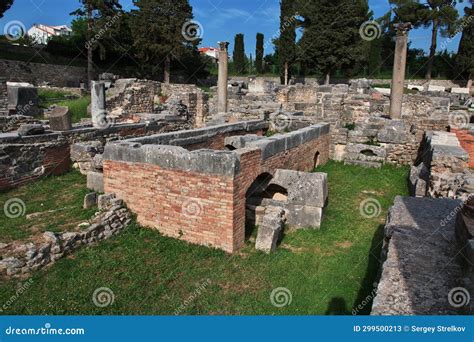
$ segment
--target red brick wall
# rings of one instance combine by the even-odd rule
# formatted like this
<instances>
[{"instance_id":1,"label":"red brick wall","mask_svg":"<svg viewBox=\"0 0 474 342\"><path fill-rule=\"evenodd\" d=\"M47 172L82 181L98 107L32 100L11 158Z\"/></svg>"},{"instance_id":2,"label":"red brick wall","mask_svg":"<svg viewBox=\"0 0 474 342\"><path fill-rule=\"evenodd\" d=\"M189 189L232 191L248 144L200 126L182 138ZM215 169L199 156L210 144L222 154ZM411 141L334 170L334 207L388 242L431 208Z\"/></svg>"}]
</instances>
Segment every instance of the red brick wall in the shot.
<instances>
[{"instance_id":1,"label":"red brick wall","mask_svg":"<svg viewBox=\"0 0 474 342\"><path fill-rule=\"evenodd\" d=\"M260 174L267 172L272 174L279 168L309 171L313 169L315 153L320 152L319 160L322 165L329 159L329 134L317 139L280 154L273 156L262 162L260 149L244 149L235 151L241 154L241 172L234 178L229 176L211 175L201 173L162 169L158 166L149 164L121 162L104 160L104 186L107 193L116 193L118 197L124 199L130 209L136 214L141 225L157 229L165 235L185 240L192 243L217 247L231 253L243 247L245 235L245 195L249 187Z\"/></svg>"},{"instance_id":2,"label":"red brick wall","mask_svg":"<svg viewBox=\"0 0 474 342\"><path fill-rule=\"evenodd\" d=\"M470 134L468 130L464 130L451 128L451 131L456 134L457 137L462 147L469 155L469 166L470 168L474 168L474 135Z\"/></svg>"}]
</instances>

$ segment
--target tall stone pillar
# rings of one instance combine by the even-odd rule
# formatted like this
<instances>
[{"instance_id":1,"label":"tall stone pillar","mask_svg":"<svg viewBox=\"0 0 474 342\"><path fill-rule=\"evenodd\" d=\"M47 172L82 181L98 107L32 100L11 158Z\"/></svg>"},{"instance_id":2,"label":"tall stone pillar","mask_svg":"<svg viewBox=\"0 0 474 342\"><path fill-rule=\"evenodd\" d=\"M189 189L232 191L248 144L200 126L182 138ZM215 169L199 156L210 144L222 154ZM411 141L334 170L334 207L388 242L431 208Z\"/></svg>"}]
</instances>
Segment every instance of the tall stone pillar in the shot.
<instances>
[{"instance_id":1,"label":"tall stone pillar","mask_svg":"<svg viewBox=\"0 0 474 342\"><path fill-rule=\"evenodd\" d=\"M394 61L391 89L390 118L395 119L400 119L402 115L402 109L404 88L408 43L408 32L412 27L411 23L401 23L396 26L397 34Z\"/></svg>"},{"instance_id":2,"label":"tall stone pillar","mask_svg":"<svg viewBox=\"0 0 474 342\"><path fill-rule=\"evenodd\" d=\"M92 81L91 92L91 112L93 127L102 128L106 119L106 102L105 83L101 81Z\"/></svg>"},{"instance_id":3,"label":"tall stone pillar","mask_svg":"<svg viewBox=\"0 0 474 342\"><path fill-rule=\"evenodd\" d=\"M228 50L229 42L219 42L219 57L218 80L218 114L227 113L228 101Z\"/></svg>"}]
</instances>

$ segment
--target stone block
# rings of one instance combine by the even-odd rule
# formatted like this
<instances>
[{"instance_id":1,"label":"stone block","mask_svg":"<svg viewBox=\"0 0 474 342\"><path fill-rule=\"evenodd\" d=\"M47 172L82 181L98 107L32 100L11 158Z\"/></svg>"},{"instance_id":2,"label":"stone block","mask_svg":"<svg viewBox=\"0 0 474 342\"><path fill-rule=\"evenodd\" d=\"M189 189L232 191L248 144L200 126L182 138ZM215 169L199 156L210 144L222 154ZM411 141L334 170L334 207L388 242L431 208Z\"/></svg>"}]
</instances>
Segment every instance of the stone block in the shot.
<instances>
[{"instance_id":1,"label":"stone block","mask_svg":"<svg viewBox=\"0 0 474 342\"><path fill-rule=\"evenodd\" d=\"M429 175L430 173L426 166L422 162L420 165L411 167L409 179L410 195L416 197L425 197L427 193L429 181Z\"/></svg>"},{"instance_id":2,"label":"stone block","mask_svg":"<svg viewBox=\"0 0 474 342\"><path fill-rule=\"evenodd\" d=\"M17 133L21 136L39 135L44 133L44 127L40 124L22 124L19 128Z\"/></svg>"},{"instance_id":3,"label":"stone block","mask_svg":"<svg viewBox=\"0 0 474 342\"><path fill-rule=\"evenodd\" d=\"M277 185L283 188L287 191L287 202L293 204L305 205L310 206L323 208L326 204L328 196L328 187L327 174L323 173L311 173L278 169L268 186Z\"/></svg>"},{"instance_id":4,"label":"stone block","mask_svg":"<svg viewBox=\"0 0 474 342\"><path fill-rule=\"evenodd\" d=\"M97 193L95 192L91 192L93 193L86 194L84 198L84 202L83 207L84 209L88 209L93 207L97 205Z\"/></svg>"},{"instance_id":5,"label":"stone block","mask_svg":"<svg viewBox=\"0 0 474 342\"><path fill-rule=\"evenodd\" d=\"M104 194L98 196L97 204L100 211L105 211L112 207L114 205L113 202L116 198L116 195L114 194Z\"/></svg>"},{"instance_id":6,"label":"stone block","mask_svg":"<svg viewBox=\"0 0 474 342\"><path fill-rule=\"evenodd\" d=\"M265 212L261 226L258 227L258 232L256 242L256 249L264 252L269 253L275 251L279 239L283 230L285 221L285 212L282 208L276 207L268 207Z\"/></svg>"},{"instance_id":7,"label":"stone block","mask_svg":"<svg viewBox=\"0 0 474 342\"><path fill-rule=\"evenodd\" d=\"M94 191L101 193L105 192L104 191L104 187L103 174L101 173L90 171L87 175L87 188Z\"/></svg>"},{"instance_id":8,"label":"stone block","mask_svg":"<svg viewBox=\"0 0 474 342\"><path fill-rule=\"evenodd\" d=\"M16 114L18 115L31 116L39 116L42 112L38 107L39 101L37 88L30 86L24 86L20 85L16 86L8 85L8 108Z\"/></svg>"},{"instance_id":9,"label":"stone block","mask_svg":"<svg viewBox=\"0 0 474 342\"><path fill-rule=\"evenodd\" d=\"M72 129L71 115L68 107L66 107L58 106L53 109L49 116L50 129L54 131L67 131Z\"/></svg>"}]
</instances>

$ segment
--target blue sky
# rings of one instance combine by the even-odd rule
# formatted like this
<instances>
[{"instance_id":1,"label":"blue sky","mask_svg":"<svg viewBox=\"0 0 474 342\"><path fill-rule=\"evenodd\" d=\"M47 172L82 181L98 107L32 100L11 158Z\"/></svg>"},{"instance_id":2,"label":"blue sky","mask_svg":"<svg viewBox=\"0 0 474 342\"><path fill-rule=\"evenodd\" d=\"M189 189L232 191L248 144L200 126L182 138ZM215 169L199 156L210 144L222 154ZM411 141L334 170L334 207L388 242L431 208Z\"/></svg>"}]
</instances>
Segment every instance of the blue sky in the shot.
<instances>
[{"instance_id":1,"label":"blue sky","mask_svg":"<svg viewBox=\"0 0 474 342\"><path fill-rule=\"evenodd\" d=\"M266 41L278 31L279 23L279 0L190 0L194 10L195 19L201 23L204 30L202 46L217 46L216 42L226 40L232 42L236 33L245 33L246 52L254 54L256 32L264 32ZM5 25L9 22L15 20L21 21L27 29L34 23L53 25L69 24L72 18L69 14L79 6L79 0L15 0L12 7L0 21L0 29L2 33ZM421 48L428 52L431 33L429 29L419 29L411 32L410 37L412 47ZM381 16L389 10L388 0L368 0L376 18ZM445 46L450 51L457 51L460 35L459 33L454 39L450 40ZM132 5L132 0L120 0L125 9L130 9ZM266 53L272 53L273 46L266 46ZM445 38L440 38L438 46L445 41ZM465 5L459 5L458 9L462 9Z\"/></svg>"}]
</instances>

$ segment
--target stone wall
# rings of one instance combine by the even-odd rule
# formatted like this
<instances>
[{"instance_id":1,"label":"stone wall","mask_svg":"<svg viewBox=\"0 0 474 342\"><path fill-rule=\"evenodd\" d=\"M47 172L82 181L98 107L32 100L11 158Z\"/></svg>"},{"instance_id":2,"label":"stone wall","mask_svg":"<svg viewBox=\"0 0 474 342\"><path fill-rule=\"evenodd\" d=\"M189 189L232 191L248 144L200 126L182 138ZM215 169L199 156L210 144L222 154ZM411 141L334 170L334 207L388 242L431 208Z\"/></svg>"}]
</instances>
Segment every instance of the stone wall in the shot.
<instances>
[{"instance_id":1,"label":"stone wall","mask_svg":"<svg viewBox=\"0 0 474 342\"><path fill-rule=\"evenodd\" d=\"M397 196L394 205L390 210L387 222L384 230L385 236L381 259L383 263L381 267L381 273L372 307L371 315L445 315L462 314L462 308L457 308L450 304L450 299L455 302L454 297L450 298L451 289L464 285L460 282L463 277L462 267L459 261L459 248L456 243L455 232L455 213L460 210L461 201L446 199L435 199L403 197Z\"/></svg>"},{"instance_id":2,"label":"stone wall","mask_svg":"<svg viewBox=\"0 0 474 342\"><path fill-rule=\"evenodd\" d=\"M62 65L58 65L35 63L31 63L19 61L0 59L0 68L4 73L4 77L10 82L27 82L35 85L48 84L59 87L80 87L80 82L87 80L87 75L86 68L80 67Z\"/></svg>"},{"instance_id":3,"label":"stone wall","mask_svg":"<svg viewBox=\"0 0 474 342\"><path fill-rule=\"evenodd\" d=\"M52 174L57 175L67 172L71 163L69 146L77 142L100 141L104 146L107 142L149 135L163 132L167 132L190 128L189 124L172 122L156 122L148 124L133 124L115 125L103 130L90 127L84 128L77 128L69 131L31 136L21 136L10 134L0 134L0 191L10 189L33 181L41 177Z\"/></svg>"},{"instance_id":4,"label":"stone wall","mask_svg":"<svg viewBox=\"0 0 474 342\"><path fill-rule=\"evenodd\" d=\"M8 115L8 94L7 90L6 79L4 78L0 78L0 117Z\"/></svg>"},{"instance_id":5,"label":"stone wall","mask_svg":"<svg viewBox=\"0 0 474 342\"><path fill-rule=\"evenodd\" d=\"M86 228L80 227L75 231L59 233L45 232L41 237L34 239L34 241L23 243L16 242L9 244L2 244L0 251L0 277L23 277L27 276L32 272L48 266L54 263L58 260L72 253L82 246L86 246L91 245L99 241L107 239L123 230L131 221L131 214L120 200L112 199L109 206L104 208L104 211L98 212Z\"/></svg>"},{"instance_id":6,"label":"stone wall","mask_svg":"<svg viewBox=\"0 0 474 342\"><path fill-rule=\"evenodd\" d=\"M442 197L466 199L470 193L474 193L474 175L468 167L469 161L469 155L461 146L457 138L455 133L441 132L428 132L422 146L419 162L423 162L430 172L428 190L428 195L432 197Z\"/></svg>"},{"instance_id":7,"label":"stone wall","mask_svg":"<svg viewBox=\"0 0 474 342\"><path fill-rule=\"evenodd\" d=\"M223 147L224 137L244 131L248 133L258 133L269 125L262 122L243 122L236 124L228 124L174 134L166 134L131 140L118 144L108 144L105 149L103 166L105 192L112 192L125 201L131 210L135 213L140 224L160 230L163 234L198 244L212 246L230 252L234 252L244 246L245 230L245 211L246 193L253 181L261 174L273 174L278 168L306 171L313 170L317 155L321 164L329 159L329 125L325 124L314 126L291 133L267 138L261 137L254 141L249 142L242 148L233 151L217 150L207 150L188 151L189 147L208 140L219 141L216 143L208 142L207 147Z\"/></svg>"},{"instance_id":8,"label":"stone wall","mask_svg":"<svg viewBox=\"0 0 474 342\"><path fill-rule=\"evenodd\" d=\"M111 117L116 118L123 116L132 116L138 114L160 114L172 116L181 116L185 114L187 118L195 127L202 127L208 114L208 97L201 89L194 85L184 84L165 84L154 81L134 79L119 79L113 83L112 87L107 92L107 105L108 111ZM179 106L183 106L185 113L179 113Z\"/></svg>"}]
</instances>

